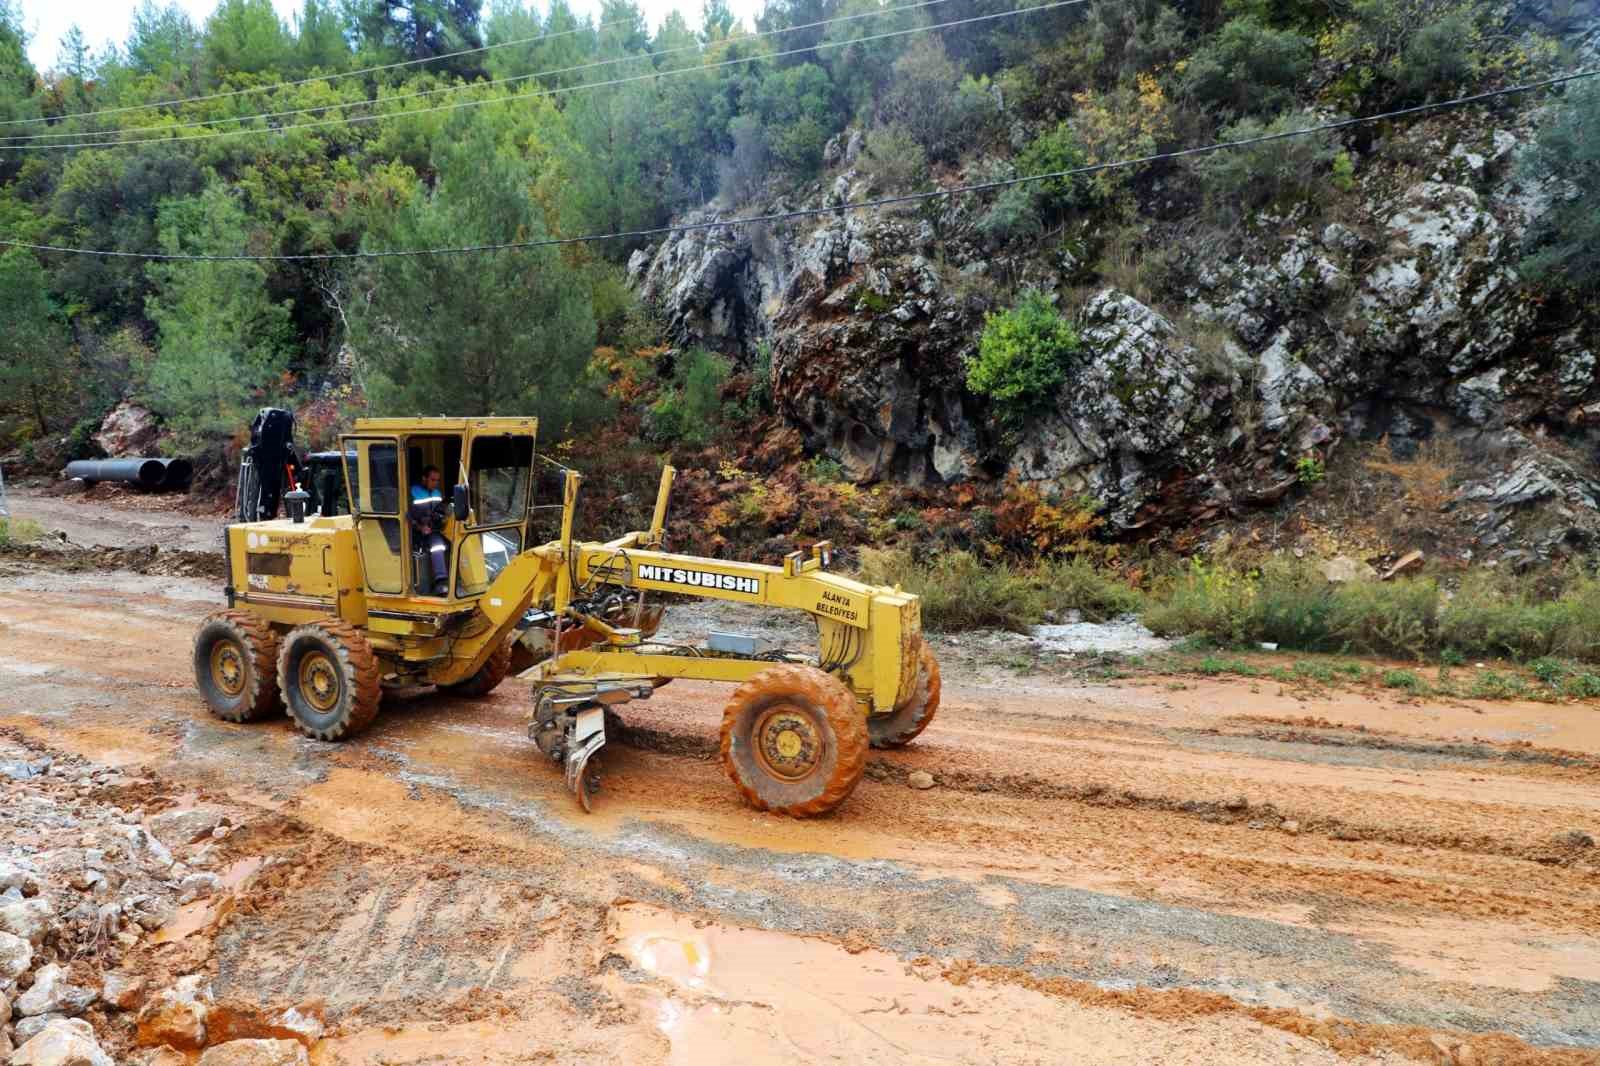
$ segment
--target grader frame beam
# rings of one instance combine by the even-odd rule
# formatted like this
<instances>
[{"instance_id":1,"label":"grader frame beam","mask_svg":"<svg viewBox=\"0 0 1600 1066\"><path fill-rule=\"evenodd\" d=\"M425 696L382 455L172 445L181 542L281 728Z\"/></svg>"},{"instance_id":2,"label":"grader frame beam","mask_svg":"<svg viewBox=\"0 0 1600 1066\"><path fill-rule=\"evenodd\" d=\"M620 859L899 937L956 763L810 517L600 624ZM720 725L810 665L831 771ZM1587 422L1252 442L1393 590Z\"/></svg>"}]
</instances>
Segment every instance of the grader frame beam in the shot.
<instances>
[{"instance_id":1,"label":"grader frame beam","mask_svg":"<svg viewBox=\"0 0 1600 1066\"><path fill-rule=\"evenodd\" d=\"M824 570L831 548L826 542L813 546L810 553L792 552L781 567L669 553L650 547L662 543L667 499L676 472L669 466L663 472L651 528L604 543L574 543L570 526L582 475L569 471L565 480L561 540L525 552L502 572L479 606L494 627L509 623L554 584L554 610L560 620L595 631L605 643L557 655L536 667L543 680L628 676L743 682L773 664L767 659L652 653L640 650L638 637L573 611L574 592L594 583L645 592L664 592L809 613L819 625L819 649L870 714L889 711L910 696L916 679L920 615L918 598L896 590L876 588Z\"/></svg>"}]
</instances>

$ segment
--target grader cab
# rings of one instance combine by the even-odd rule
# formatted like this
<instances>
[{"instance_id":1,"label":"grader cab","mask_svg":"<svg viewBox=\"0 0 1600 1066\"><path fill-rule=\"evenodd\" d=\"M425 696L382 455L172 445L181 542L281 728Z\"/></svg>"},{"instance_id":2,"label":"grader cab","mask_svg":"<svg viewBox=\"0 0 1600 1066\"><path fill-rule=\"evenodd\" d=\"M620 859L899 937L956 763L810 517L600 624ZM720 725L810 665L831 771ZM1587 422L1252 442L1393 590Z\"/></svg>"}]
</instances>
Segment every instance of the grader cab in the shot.
<instances>
[{"instance_id":1,"label":"grader cab","mask_svg":"<svg viewBox=\"0 0 1600 1066\"><path fill-rule=\"evenodd\" d=\"M363 419L340 443L345 507L328 504L329 487L319 487L316 514L305 514L309 493L297 488L283 494L289 517L236 523L227 528L228 608L203 622L195 644L196 685L217 717L243 723L283 709L303 733L330 742L354 735L377 717L384 688L425 685L468 698L485 697L514 669L533 682L528 733L539 750L563 767L567 782L587 809L597 787L594 756L605 743L608 711L680 677L738 684L723 714L721 751L725 769L751 805L799 816L829 811L851 792L864 770L867 748L905 745L926 727L939 705L939 668L921 637L918 599L897 589L869 586L829 572L826 543L771 566L672 554L662 549L673 470L664 469L651 527L607 542L575 542L573 531L581 475L558 467L555 480L538 478L535 419ZM657 642L663 594L687 595L806 612L817 623L817 649L764 648L753 640L717 634L704 645ZM437 582L434 554L443 554L445 581Z\"/></svg>"}]
</instances>

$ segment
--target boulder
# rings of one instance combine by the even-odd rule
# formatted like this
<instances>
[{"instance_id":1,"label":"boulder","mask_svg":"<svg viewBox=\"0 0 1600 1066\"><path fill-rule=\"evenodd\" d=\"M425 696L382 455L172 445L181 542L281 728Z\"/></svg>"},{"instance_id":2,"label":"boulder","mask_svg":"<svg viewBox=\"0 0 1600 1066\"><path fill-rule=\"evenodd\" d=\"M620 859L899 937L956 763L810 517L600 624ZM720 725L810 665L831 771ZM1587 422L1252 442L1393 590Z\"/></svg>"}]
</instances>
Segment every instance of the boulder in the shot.
<instances>
[{"instance_id":1,"label":"boulder","mask_svg":"<svg viewBox=\"0 0 1600 1066\"><path fill-rule=\"evenodd\" d=\"M101 992L101 998L110 1005L120 1010L131 1010L138 1006L143 998L145 984L144 979L120 973L114 973L105 977Z\"/></svg>"},{"instance_id":2,"label":"boulder","mask_svg":"<svg viewBox=\"0 0 1600 1066\"><path fill-rule=\"evenodd\" d=\"M231 1041L207 1048L200 1057L198 1066L307 1066L309 1060L305 1047L297 1041L278 1039L245 1039Z\"/></svg>"},{"instance_id":3,"label":"boulder","mask_svg":"<svg viewBox=\"0 0 1600 1066\"><path fill-rule=\"evenodd\" d=\"M218 807L202 806L169 810L153 815L146 819L147 828L169 849L196 842L210 835L214 829L228 819L226 811Z\"/></svg>"},{"instance_id":4,"label":"boulder","mask_svg":"<svg viewBox=\"0 0 1600 1066\"><path fill-rule=\"evenodd\" d=\"M43 1031L54 1022L65 1020L69 1020L69 1016L61 1014L48 1014L25 1017L18 1017L15 1021L14 1031L16 1042L25 1042Z\"/></svg>"},{"instance_id":5,"label":"boulder","mask_svg":"<svg viewBox=\"0 0 1600 1066\"><path fill-rule=\"evenodd\" d=\"M1375 579L1378 575L1375 569L1363 561L1342 555L1322 561L1317 567L1327 581L1336 584Z\"/></svg>"},{"instance_id":6,"label":"boulder","mask_svg":"<svg viewBox=\"0 0 1600 1066\"><path fill-rule=\"evenodd\" d=\"M1390 567L1386 570L1382 577L1385 582L1405 574L1421 571L1425 561L1424 553L1418 550L1413 550L1403 555Z\"/></svg>"},{"instance_id":7,"label":"boulder","mask_svg":"<svg viewBox=\"0 0 1600 1066\"><path fill-rule=\"evenodd\" d=\"M205 1023L211 1001L210 990L202 975L190 975L179 979L172 988L165 989L147 1003L138 1016L136 1041L141 1046L169 1045L180 1050L198 1050L204 1046L206 1034Z\"/></svg>"},{"instance_id":8,"label":"boulder","mask_svg":"<svg viewBox=\"0 0 1600 1066\"><path fill-rule=\"evenodd\" d=\"M8 932L0 932L0 988L4 988L13 982L31 967L33 958L33 947L29 940Z\"/></svg>"},{"instance_id":9,"label":"boulder","mask_svg":"<svg viewBox=\"0 0 1600 1066\"><path fill-rule=\"evenodd\" d=\"M10 1066L115 1066L112 1058L101 1049L89 1024L79 1019L59 1019L51 1022L40 1032L29 1039L14 1051L10 1059Z\"/></svg>"},{"instance_id":10,"label":"boulder","mask_svg":"<svg viewBox=\"0 0 1600 1066\"><path fill-rule=\"evenodd\" d=\"M97 997L97 990L71 985L68 970L59 964L51 963L40 968L35 975L33 985L17 999L15 1006L18 1013L25 1016L51 1014L77 1015L86 1009Z\"/></svg>"},{"instance_id":11,"label":"boulder","mask_svg":"<svg viewBox=\"0 0 1600 1066\"><path fill-rule=\"evenodd\" d=\"M50 902L42 896L33 898L0 903L0 932L10 933L27 941L34 946L40 945L48 934L53 920L53 908Z\"/></svg>"},{"instance_id":12,"label":"boulder","mask_svg":"<svg viewBox=\"0 0 1600 1066\"><path fill-rule=\"evenodd\" d=\"M6 1025L10 1023L13 1015L13 1010L9 996L4 992L0 992L0 1030L3 1030Z\"/></svg>"},{"instance_id":13,"label":"boulder","mask_svg":"<svg viewBox=\"0 0 1600 1066\"><path fill-rule=\"evenodd\" d=\"M0 858L0 894L16 887L24 896L36 893L39 887L36 874L32 869Z\"/></svg>"},{"instance_id":14,"label":"boulder","mask_svg":"<svg viewBox=\"0 0 1600 1066\"><path fill-rule=\"evenodd\" d=\"M124 400L107 415L93 439L109 458L153 455L162 431L158 418L152 411L136 403Z\"/></svg>"}]
</instances>

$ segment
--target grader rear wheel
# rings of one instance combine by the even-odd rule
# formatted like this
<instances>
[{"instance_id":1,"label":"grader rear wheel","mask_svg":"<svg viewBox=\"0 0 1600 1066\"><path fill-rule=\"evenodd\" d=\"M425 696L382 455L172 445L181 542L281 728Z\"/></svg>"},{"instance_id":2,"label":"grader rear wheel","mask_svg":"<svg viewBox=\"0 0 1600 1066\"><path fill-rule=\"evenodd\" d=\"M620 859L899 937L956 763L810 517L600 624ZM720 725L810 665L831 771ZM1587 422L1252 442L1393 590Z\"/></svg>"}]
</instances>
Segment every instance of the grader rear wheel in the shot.
<instances>
[{"instance_id":1,"label":"grader rear wheel","mask_svg":"<svg viewBox=\"0 0 1600 1066\"><path fill-rule=\"evenodd\" d=\"M505 640L472 676L461 682L443 687L451 694L474 699L485 697L491 693L508 674L512 660L513 642Z\"/></svg>"},{"instance_id":2,"label":"grader rear wheel","mask_svg":"<svg viewBox=\"0 0 1600 1066\"><path fill-rule=\"evenodd\" d=\"M276 673L277 637L265 622L244 612L230 610L216 613L206 619L197 634L194 646L193 660L197 686L212 713L222 720L239 723L257 719L269 712L277 702L279 692Z\"/></svg>"},{"instance_id":3,"label":"grader rear wheel","mask_svg":"<svg viewBox=\"0 0 1600 1066\"><path fill-rule=\"evenodd\" d=\"M801 817L818 815L833 809L853 791L864 770L869 743L866 722L849 687L815 667L787 664L766 669L739 686L725 709L721 733L721 753L724 767L740 792L754 808Z\"/></svg>"},{"instance_id":4,"label":"grader rear wheel","mask_svg":"<svg viewBox=\"0 0 1600 1066\"><path fill-rule=\"evenodd\" d=\"M289 714L301 732L317 739L329 741L345 739L368 725L377 714L381 699L380 674L376 657L367 641L356 628L340 620L303 625L291 631L284 640L278 659L278 682Z\"/></svg>"},{"instance_id":5,"label":"grader rear wheel","mask_svg":"<svg viewBox=\"0 0 1600 1066\"><path fill-rule=\"evenodd\" d=\"M939 705L941 692L941 678L938 663L927 643L918 638L918 672L911 696L889 713L871 716L866 720L872 747L878 749L898 748L907 744L925 730L934 717Z\"/></svg>"}]
</instances>

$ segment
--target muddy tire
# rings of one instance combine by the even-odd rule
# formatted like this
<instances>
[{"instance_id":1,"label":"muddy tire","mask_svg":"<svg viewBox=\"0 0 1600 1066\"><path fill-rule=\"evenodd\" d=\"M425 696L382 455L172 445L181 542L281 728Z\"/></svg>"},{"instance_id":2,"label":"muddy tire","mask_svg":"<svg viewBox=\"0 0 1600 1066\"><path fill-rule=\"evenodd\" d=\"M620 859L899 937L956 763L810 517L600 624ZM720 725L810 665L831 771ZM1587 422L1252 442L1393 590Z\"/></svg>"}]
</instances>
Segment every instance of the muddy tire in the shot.
<instances>
[{"instance_id":1,"label":"muddy tire","mask_svg":"<svg viewBox=\"0 0 1600 1066\"><path fill-rule=\"evenodd\" d=\"M831 811L853 791L863 774L870 743L865 720L851 691L843 682L814 667L786 664L764 670L737 688L725 709L721 731L721 755L724 768L748 803L756 808L803 818Z\"/></svg>"},{"instance_id":2,"label":"muddy tire","mask_svg":"<svg viewBox=\"0 0 1600 1066\"><path fill-rule=\"evenodd\" d=\"M380 674L377 659L366 639L353 626L339 620L302 625L285 636L278 658L278 683L289 715L303 734L325 741L343 740L365 728L377 715L381 700Z\"/></svg>"},{"instance_id":3,"label":"muddy tire","mask_svg":"<svg viewBox=\"0 0 1600 1066\"><path fill-rule=\"evenodd\" d=\"M927 643L918 639L918 672L911 696L891 712L868 717L867 724L872 748L880 749L898 748L907 744L925 730L934 717L939 705L941 693L941 677L938 663Z\"/></svg>"},{"instance_id":4,"label":"muddy tire","mask_svg":"<svg viewBox=\"0 0 1600 1066\"><path fill-rule=\"evenodd\" d=\"M486 697L499 685L508 674L512 660L513 642L504 640L478 670L466 680L452 685L444 686L445 691L453 695L474 699Z\"/></svg>"},{"instance_id":5,"label":"muddy tire","mask_svg":"<svg viewBox=\"0 0 1600 1066\"><path fill-rule=\"evenodd\" d=\"M245 612L230 610L211 615L201 625L194 643L193 660L197 687L212 713L222 720L239 723L256 720L271 712L278 704L279 692L276 665L278 638L264 621Z\"/></svg>"}]
</instances>

